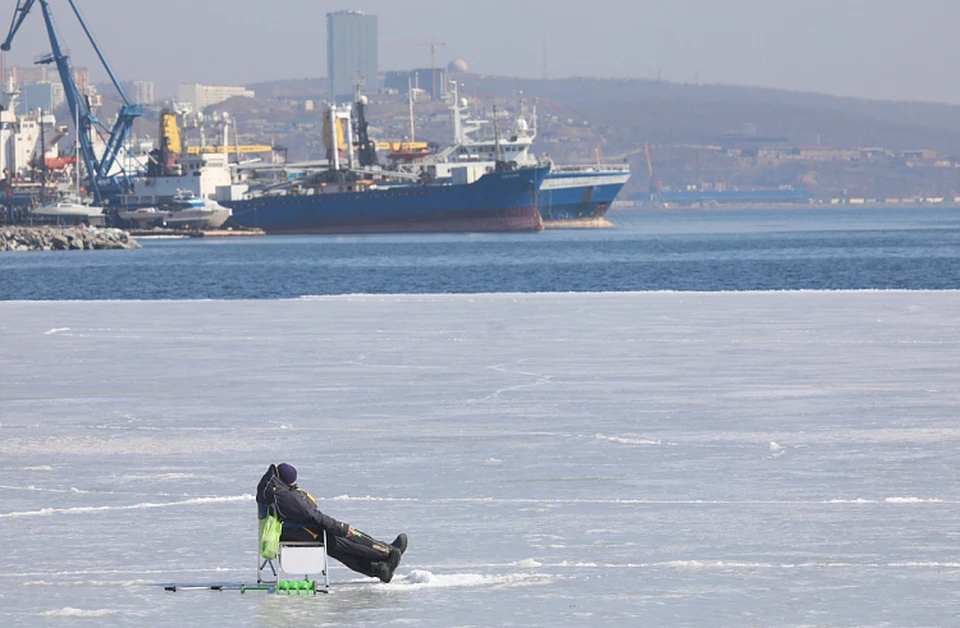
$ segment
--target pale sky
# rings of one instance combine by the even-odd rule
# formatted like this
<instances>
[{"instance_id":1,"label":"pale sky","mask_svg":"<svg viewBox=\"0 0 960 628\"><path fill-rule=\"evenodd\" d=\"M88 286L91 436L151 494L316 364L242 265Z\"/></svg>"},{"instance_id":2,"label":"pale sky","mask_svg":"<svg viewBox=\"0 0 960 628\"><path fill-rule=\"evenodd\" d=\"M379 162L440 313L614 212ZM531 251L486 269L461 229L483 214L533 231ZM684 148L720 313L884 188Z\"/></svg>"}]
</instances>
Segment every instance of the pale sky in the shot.
<instances>
[{"instance_id":1,"label":"pale sky","mask_svg":"<svg viewBox=\"0 0 960 628\"><path fill-rule=\"evenodd\" d=\"M154 80L158 99L172 96L179 82L239 85L275 79L325 76L325 13L350 7L378 15L381 71L430 66L430 38L446 43L437 50L438 66L460 57L477 73L541 78L545 37L549 78L577 76L655 78L678 82L716 83L781 88L869 98L960 103L957 63L960 58L960 0L484 0L477 2L406 0L327 1L323 0L76 0L120 80ZM78 65L90 67L95 81L105 77L66 0L50 0L61 35ZM28 64L50 48L38 2L7 53L7 64ZM6 28L16 4L8 0L0 11L0 20Z\"/></svg>"}]
</instances>

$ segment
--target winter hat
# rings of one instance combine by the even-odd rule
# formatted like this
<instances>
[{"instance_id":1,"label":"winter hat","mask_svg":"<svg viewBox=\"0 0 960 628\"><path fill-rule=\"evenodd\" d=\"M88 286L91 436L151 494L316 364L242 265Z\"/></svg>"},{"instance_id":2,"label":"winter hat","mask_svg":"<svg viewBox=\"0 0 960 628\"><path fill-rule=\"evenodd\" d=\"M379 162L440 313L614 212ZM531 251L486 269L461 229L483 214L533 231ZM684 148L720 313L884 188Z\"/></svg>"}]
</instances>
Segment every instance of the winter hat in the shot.
<instances>
[{"instance_id":1,"label":"winter hat","mask_svg":"<svg viewBox=\"0 0 960 628\"><path fill-rule=\"evenodd\" d=\"M281 463L277 467L279 478L284 482L289 485L295 484L297 480L297 472L296 468L289 464L285 463Z\"/></svg>"}]
</instances>

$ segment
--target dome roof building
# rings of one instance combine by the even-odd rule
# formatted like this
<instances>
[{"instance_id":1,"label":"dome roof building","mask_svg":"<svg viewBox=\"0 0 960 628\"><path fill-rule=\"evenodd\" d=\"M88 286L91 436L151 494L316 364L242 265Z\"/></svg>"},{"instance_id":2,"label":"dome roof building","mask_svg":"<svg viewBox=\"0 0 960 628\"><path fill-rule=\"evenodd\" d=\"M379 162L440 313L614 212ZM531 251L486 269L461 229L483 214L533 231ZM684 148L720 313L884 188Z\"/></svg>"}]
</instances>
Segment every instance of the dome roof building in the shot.
<instances>
[{"instance_id":1,"label":"dome roof building","mask_svg":"<svg viewBox=\"0 0 960 628\"><path fill-rule=\"evenodd\" d=\"M468 66L466 62L462 59L457 58L450 62L447 68L449 73L460 73L468 71Z\"/></svg>"}]
</instances>

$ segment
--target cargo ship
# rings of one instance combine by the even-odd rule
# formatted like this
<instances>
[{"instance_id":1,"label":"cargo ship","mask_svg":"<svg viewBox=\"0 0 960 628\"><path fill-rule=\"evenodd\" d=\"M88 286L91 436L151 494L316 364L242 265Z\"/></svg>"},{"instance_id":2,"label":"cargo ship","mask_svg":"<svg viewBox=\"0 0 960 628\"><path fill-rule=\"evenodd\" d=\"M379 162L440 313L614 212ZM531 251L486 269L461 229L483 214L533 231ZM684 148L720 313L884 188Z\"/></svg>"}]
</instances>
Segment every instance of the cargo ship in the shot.
<instances>
[{"instance_id":1,"label":"cargo ship","mask_svg":"<svg viewBox=\"0 0 960 628\"><path fill-rule=\"evenodd\" d=\"M415 175L383 169L376 162L375 145L368 139L365 112L366 98L359 95L353 105L331 106L324 118L327 158L322 166L313 165L282 181L266 185L234 184L226 154L210 153L188 154L181 141L174 114L166 111L161 114L161 141L146 176L134 178L134 188L120 199L122 208L135 211L146 206L164 207L178 194L191 191L199 199L215 199L232 214L224 226L234 228L257 228L268 234L342 234L424 232L535 232L544 229L537 205L539 190L549 166L520 167L502 160L490 171L476 164L463 164L452 170L451 177L440 182L422 173Z\"/></svg>"},{"instance_id":2,"label":"cargo ship","mask_svg":"<svg viewBox=\"0 0 960 628\"><path fill-rule=\"evenodd\" d=\"M484 164L492 170L497 160L506 160L522 166L530 166L543 161L529 152L537 133L537 119L535 106L529 120L525 117L522 104L511 127L502 133L495 127L493 137L479 138L475 136L490 122L471 117L466 102L459 99L456 81L450 81L450 88L453 140L451 144L431 157L422 157L398 167L427 169L436 178L449 176L449 170L465 163ZM598 165L552 165L540 189L538 208L545 228L585 228L613 226L604 216L631 175L629 166ZM498 124L495 114L494 127Z\"/></svg>"},{"instance_id":3,"label":"cargo ship","mask_svg":"<svg viewBox=\"0 0 960 628\"><path fill-rule=\"evenodd\" d=\"M465 167L456 172L453 181L441 183L395 181L373 177L351 176L335 170L297 182L289 193L265 195L243 200L222 201L233 213L227 224L237 227L262 229L267 234L335 234L445 232L535 232L544 229L537 205L538 190L549 168L544 166L535 168L505 169L470 178L476 171Z\"/></svg>"}]
</instances>

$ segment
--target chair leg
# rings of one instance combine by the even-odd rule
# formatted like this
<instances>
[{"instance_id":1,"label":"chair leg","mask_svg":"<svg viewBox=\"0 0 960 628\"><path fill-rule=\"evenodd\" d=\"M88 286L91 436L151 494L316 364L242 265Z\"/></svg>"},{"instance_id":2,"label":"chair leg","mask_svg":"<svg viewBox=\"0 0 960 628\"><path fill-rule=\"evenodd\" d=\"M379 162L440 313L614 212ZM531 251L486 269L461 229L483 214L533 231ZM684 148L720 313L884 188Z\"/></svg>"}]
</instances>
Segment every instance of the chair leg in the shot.
<instances>
[{"instance_id":1,"label":"chair leg","mask_svg":"<svg viewBox=\"0 0 960 628\"><path fill-rule=\"evenodd\" d=\"M264 583L263 576L262 578L264 568L269 564L273 578L273 582L278 582L278 576L277 571L271 559L263 559L262 563L258 554L258 556L257 583L260 584Z\"/></svg>"},{"instance_id":2,"label":"chair leg","mask_svg":"<svg viewBox=\"0 0 960 628\"><path fill-rule=\"evenodd\" d=\"M323 570L324 588L327 589L329 588L329 578L328 573L329 569L328 565L327 536L325 530L322 531L323 541Z\"/></svg>"}]
</instances>

